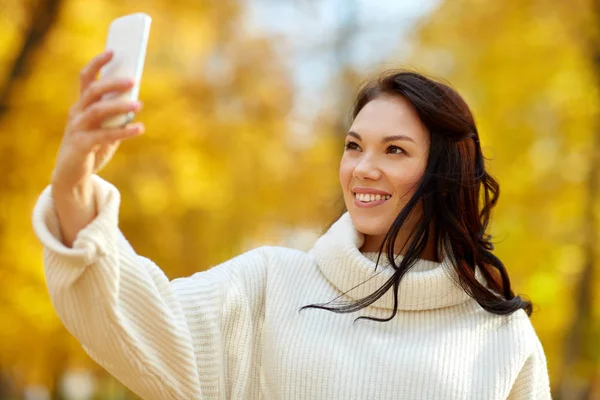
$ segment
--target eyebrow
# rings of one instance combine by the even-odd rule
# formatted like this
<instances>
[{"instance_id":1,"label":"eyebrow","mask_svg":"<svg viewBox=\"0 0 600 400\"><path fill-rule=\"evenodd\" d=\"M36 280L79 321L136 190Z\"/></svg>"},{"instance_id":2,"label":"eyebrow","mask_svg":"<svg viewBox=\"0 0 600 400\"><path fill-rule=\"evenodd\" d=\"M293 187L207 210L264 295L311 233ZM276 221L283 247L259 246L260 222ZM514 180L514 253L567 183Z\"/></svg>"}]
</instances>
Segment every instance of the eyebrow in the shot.
<instances>
[{"instance_id":1,"label":"eyebrow","mask_svg":"<svg viewBox=\"0 0 600 400\"><path fill-rule=\"evenodd\" d=\"M415 142L411 137L404 135L392 135L394 136L389 136L382 138L381 143L385 143L396 140L400 140L409 141L415 143ZM357 133L350 130L347 134L348 136L352 136L362 141L362 137Z\"/></svg>"}]
</instances>

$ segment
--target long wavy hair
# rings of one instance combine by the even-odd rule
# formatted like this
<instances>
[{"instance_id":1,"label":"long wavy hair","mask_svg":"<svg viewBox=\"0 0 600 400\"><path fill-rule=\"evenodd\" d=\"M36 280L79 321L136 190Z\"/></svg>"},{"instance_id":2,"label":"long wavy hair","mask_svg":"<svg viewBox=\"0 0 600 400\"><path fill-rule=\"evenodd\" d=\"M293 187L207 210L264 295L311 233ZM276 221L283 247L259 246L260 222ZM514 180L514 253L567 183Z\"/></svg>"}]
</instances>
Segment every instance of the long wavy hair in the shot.
<instances>
[{"instance_id":1,"label":"long wavy hair","mask_svg":"<svg viewBox=\"0 0 600 400\"><path fill-rule=\"evenodd\" d=\"M383 286L367 297L343 305L313 304L300 308L318 308L340 313L351 313L371 305L392 288L394 296L394 310L389 318L359 317L382 322L390 321L397 313L399 284L402 278L415 263L424 250L431 232L435 237L438 254L447 254L458 276L458 283L484 310L499 315L509 315L520 309L531 315L532 303L514 295L506 268L499 258L492 253L493 247L491 234L487 233L492 208L496 205L499 195L499 184L486 170L475 121L469 107L456 91L447 85L414 72L393 70L385 72L377 78L367 82L359 91L352 112L352 121L367 103L381 96L401 96L411 103L430 135L430 147L426 169L413 195L394 220L379 249L378 263L384 251L395 273ZM408 246L404 256L397 266L394 253L395 242L401 228L419 203L422 203L422 213L404 248ZM489 288L481 284L475 277L476 265L488 283Z\"/></svg>"}]
</instances>

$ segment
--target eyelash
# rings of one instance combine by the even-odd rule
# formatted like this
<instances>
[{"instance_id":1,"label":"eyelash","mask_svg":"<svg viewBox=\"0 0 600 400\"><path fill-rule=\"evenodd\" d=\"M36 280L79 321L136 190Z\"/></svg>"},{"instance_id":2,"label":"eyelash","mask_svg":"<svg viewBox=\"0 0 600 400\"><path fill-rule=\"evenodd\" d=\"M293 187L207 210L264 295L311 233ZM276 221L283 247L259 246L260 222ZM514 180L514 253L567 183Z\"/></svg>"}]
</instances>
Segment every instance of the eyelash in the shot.
<instances>
[{"instance_id":1,"label":"eyelash","mask_svg":"<svg viewBox=\"0 0 600 400\"><path fill-rule=\"evenodd\" d=\"M346 151L352 150L356 150L356 148L351 148L351 146L354 146L359 147L359 145L355 142L351 141L347 143L346 143L344 147ZM387 148L387 150L388 150L392 148L400 149L401 153L390 153L393 154L406 154L406 152L401 148L397 146L393 145L392 145Z\"/></svg>"}]
</instances>

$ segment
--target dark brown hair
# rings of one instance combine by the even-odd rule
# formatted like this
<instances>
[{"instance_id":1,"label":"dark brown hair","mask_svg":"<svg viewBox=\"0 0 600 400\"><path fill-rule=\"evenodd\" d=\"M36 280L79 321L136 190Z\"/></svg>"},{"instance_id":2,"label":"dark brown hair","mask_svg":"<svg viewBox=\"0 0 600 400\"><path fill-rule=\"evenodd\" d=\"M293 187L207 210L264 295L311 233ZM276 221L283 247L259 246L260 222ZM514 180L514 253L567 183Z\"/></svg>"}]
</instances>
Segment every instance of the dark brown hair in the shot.
<instances>
[{"instance_id":1,"label":"dark brown hair","mask_svg":"<svg viewBox=\"0 0 600 400\"><path fill-rule=\"evenodd\" d=\"M485 170L485 159L482 153L475 121L469 107L456 91L446 84L435 81L415 72L399 71L388 71L379 77L366 83L358 93L352 113L353 120L364 106L371 101L382 96L401 96L410 102L430 134L430 148L426 169L413 195L391 225L379 250L379 258L384 251L395 273L384 285L372 294L355 302L338 306L323 304L312 304L301 308L318 308L340 313L355 312L372 304L393 287L395 307L389 318L360 317L384 322L391 320L397 313L399 282L418 259L426 245L432 228L438 253L448 255L458 275L461 287L487 311L500 315L508 315L522 308L531 316L532 304L514 295L506 268L492 252L494 247L487 231L491 211L498 201L499 185ZM394 244L399 231L420 201L422 205L422 214L411 236L405 255L398 266L394 259ZM483 285L475 278L476 265L490 288Z\"/></svg>"}]
</instances>

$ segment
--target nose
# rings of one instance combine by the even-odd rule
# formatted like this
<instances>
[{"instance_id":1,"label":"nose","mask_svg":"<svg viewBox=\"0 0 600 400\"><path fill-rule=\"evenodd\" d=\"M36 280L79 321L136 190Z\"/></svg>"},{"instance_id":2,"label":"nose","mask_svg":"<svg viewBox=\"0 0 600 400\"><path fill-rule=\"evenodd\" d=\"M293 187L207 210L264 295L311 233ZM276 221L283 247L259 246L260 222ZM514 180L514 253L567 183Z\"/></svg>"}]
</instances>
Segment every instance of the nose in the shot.
<instances>
[{"instance_id":1,"label":"nose","mask_svg":"<svg viewBox=\"0 0 600 400\"><path fill-rule=\"evenodd\" d=\"M372 158L373 157L363 156L356 166L353 172L353 176L358 179L363 180L368 180L366 179L375 180L379 180L381 177L381 172Z\"/></svg>"}]
</instances>

